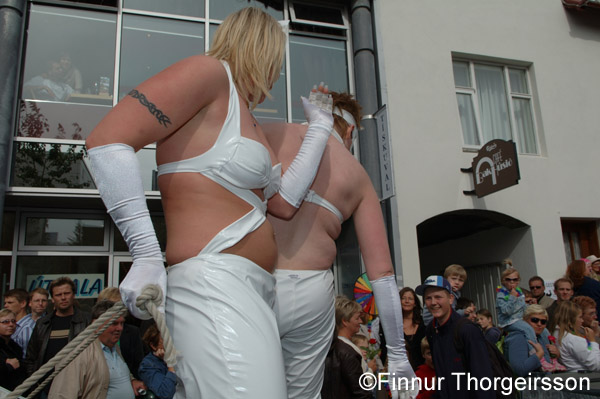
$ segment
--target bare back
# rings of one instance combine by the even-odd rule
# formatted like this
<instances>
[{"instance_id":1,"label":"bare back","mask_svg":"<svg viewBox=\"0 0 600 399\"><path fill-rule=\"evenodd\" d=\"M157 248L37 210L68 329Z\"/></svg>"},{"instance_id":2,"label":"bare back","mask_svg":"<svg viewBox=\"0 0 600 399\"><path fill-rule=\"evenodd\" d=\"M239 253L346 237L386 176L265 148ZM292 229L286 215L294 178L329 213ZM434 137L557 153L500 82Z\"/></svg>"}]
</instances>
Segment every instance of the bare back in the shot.
<instances>
[{"instance_id":1,"label":"bare back","mask_svg":"<svg viewBox=\"0 0 600 399\"><path fill-rule=\"evenodd\" d=\"M275 231L278 248L277 268L295 270L305 269L312 270L324 270L332 266L337 253L335 242L341 231L341 223L335 214L321 206L304 201L293 219L287 221L268 215ZM345 221L352 215L363 198L365 190L372 186L362 166L341 143L330 136L319 169L311 189L331 203L340 211ZM302 142L307 126L295 124L270 124L262 126L272 148L285 169L292 161Z\"/></svg>"},{"instance_id":2,"label":"bare back","mask_svg":"<svg viewBox=\"0 0 600 399\"><path fill-rule=\"evenodd\" d=\"M215 144L228 112L229 96L229 83L227 73L221 62L208 56L194 56L178 62L137 87L135 91L144 96L147 105L138 98L126 96L97 127L99 134L92 134L88 140L88 148L113 142L128 144L137 150L153 142L157 143L156 159L158 165L188 159L203 154ZM252 206L213 181L199 173L173 173L160 176L159 182L168 234L166 254L168 264L175 264L197 255L218 232L250 211ZM239 255L249 259L269 271L273 270L276 258L276 245L270 224L266 222L235 245L223 251ZM267 149L274 163L278 160L270 149L262 131L249 111L244 100L239 98L241 136L260 143ZM158 123L156 110L169 119L169 123ZM263 200L263 192L258 189L252 191Z\"/></svg>"}]
</instances>

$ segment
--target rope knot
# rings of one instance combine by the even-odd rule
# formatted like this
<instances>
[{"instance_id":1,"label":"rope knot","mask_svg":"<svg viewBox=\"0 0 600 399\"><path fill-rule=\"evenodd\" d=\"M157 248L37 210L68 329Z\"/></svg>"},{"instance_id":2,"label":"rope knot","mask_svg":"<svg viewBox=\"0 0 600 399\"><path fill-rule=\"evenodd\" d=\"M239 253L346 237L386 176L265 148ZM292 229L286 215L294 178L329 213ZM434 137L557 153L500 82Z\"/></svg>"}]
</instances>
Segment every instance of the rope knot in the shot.
<instances>
[{"instance_id":1,"label":"rope knot","mask_svg":"<svg viewBox=\"0 0 600 399\"><path fill-rule=\"evenodd\" d=\"M144 287L141 294L137 297L136 302L137 307L150 313L150 310L147 306L147 302L152 302L156 307L160 306L163 299L163 294L162 290L158 285L154 284L149 284Z\"/></svg>"}]
</instances>

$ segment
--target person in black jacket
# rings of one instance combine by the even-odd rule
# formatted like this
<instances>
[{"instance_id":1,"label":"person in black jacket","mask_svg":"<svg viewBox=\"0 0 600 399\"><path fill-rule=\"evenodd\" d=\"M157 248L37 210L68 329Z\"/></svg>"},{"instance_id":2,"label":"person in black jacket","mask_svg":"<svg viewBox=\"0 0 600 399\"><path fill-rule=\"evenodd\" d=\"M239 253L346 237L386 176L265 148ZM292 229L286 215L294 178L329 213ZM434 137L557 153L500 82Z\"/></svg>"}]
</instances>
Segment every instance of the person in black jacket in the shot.
<instances>
[{"instance_id":1,"label":"person in black jacket","mask_svg":"<svg viewBox=\"0 0 600 399\"><path fill-rule=\"evenodd\" d=\"M454 298L450 283L441 276L429 276L424 283L416 288L416 293L423 296L425 304L433 316L433 320L427 327L426 334L431 350L437 378L444 377L439 385L438 392L441 399L496 398L495 391L491 389L479 389L478 383L484 378L488 378L493 383L494 376L490 358L484 337L479 327L472 323L462 323L458 335L463 344L463 349L460 353L455 345L457 321L464 318L451 309ZM467 379L469 375L473 379L469 385ZM466 373L470 374L459 376L454 373Z\"/></svg>"},{"instance_id":2,"label":"person in black jacket","mask_svg":"<svg viewBox=\"0 0 600 399\"><path fill-rule=\"evenodd\" d=\"M24 359L27 375L31 375L50 359L56 355L63 347L80 333L90 324L91 318L90 314L82 311L75 307L75 284L69 277L61 277L51 282L49 290L54 307L54 312L43 317L37 321L28 344L25 360Z\"/></svg>"},{"instance_id":3,"label":"person in black jacket","mask_svg":"<svg viewBox=\"0 0 600 399\"><path fill-rule=\"evenodd\" d=\"M8 309L1 309L0 315L0 385L8 390L12 390L24 380L25 376L24 366L21 364L22 354L22 349L15 341L11 339L11 335L15 332L16 326L16 317L15 313Z\"/></svg>"},{"instance_id":4,"label":"person in black jacket","mask_svg":"<svg viewBox=\"0 0 600 399\"><path fill-rule=\"evenodd\" d=\"M336 335L326 359L325 366L324 381L321 392L321 399L372 399L372 391L362 389L359 383L359 379L364 372L361 350L351 342L351 337L360 330L362 308L358 303L342 296L337 296L335 302Z\"/></svg>"}]
</instances>

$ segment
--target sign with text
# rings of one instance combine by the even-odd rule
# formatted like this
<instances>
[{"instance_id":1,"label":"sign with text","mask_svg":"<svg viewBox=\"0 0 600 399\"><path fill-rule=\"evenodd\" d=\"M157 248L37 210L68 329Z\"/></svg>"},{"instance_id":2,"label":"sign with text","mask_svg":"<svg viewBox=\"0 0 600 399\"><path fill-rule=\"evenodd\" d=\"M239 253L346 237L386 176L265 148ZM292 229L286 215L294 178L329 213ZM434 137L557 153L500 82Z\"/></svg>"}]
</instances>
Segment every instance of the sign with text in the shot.
<instances>
[{"instance_id":1,"label":"sign with text","mask_svg":"<svg viewBox=\"0 0 600 399\"><path fill-rule=\"evenodd\" d=\"M80 299L97 298L99 293L104 289L104 274L51 274L27 275L26 282L26 289L30 292L39 287L48 290L51 282L56 279L62 277L69 277L74 281L76 288L75 297Z\"/></svg>"},{"instance_id":2,"label":"sign with text","mask_svg":"<svg viewBox=\"0 0 600 399\"><path fill-rule=\"evenodd\" d=\"M489 142L482 147L472 162L473 177L475 193L479 198L517 184L520 178L517 155L516 146L514 142L497 139Z\"/></svg>"},{"instance_id":3,"label":"sign with text","mask_svg":"<svg viewBox=\"0 0 600 399\"><path fill-rule=\"evenodd\" d=\"M389 135L387 109L385 105L373 115L376 120L379 149L381 180L381 196L380 200L384 200L393 196L394 194L394 181L391 157L390 139Z\"/></svg>"}]
</instances>

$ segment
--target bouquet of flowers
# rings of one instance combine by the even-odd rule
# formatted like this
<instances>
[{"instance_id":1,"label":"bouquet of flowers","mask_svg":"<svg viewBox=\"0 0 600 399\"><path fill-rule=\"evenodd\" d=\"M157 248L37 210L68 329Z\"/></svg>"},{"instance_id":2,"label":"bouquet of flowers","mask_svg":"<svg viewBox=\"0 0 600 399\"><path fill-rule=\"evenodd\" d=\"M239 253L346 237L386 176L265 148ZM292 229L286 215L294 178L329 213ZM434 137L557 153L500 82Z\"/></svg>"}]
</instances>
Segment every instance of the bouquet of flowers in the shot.
<instances>
[{"instance_id":1,"label":"bouquet of flowers","mask_svg":"<svg viewBox=\"0 0 600 399\"><path fill-rule=\"evenodd\" d=\"M381 350L375 346L377 343L376 339L372 338L370 338L368 342L368 346L362 346L360 349L365 350L367 359L368 360L374 359L376 356L380 354Z\"/></svg>"}]
</instances>

